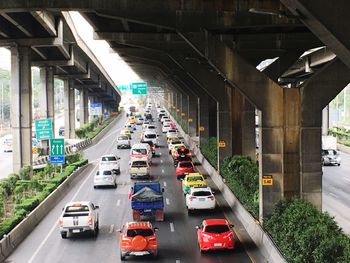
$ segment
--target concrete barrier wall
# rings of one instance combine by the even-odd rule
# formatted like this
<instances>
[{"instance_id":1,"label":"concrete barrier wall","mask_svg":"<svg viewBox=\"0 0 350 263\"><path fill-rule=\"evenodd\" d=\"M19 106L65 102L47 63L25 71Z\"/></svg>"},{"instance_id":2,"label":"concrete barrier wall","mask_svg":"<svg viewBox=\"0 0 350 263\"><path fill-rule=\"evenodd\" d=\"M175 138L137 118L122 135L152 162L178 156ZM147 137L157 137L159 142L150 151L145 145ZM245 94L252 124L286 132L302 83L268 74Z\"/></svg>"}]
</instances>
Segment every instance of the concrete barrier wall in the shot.
<instances>
[{"instance_id":1,"label":"concrete barrier wall","mask_svg":"<svg viewBox=\"0 0 350 263\"><path fill-rule=\"evenodd\" d=\"M186 143L199 161L204 169L221 192L224 198L235 213L238 219L242 224L251 238L259 249L261 253L265 258L268 262L278 263L287 262L282 255L270 237L263 229L260 224L257 224L255 219L244 207L224 182L222 177L212 165L205 159L196 143L186 134L184 132L180 125L176 121L175 119L171 117L176 124L181 135L183 136Z\"/></svg>"},{"instance_id":2,"label":"concrete barrier wall","mask_svg":"<svg viewBox=\"0 0 350 263\"><path fill-rule=\"evenodd\" d=\"M348 146L343 145L338 143L337 145L337 149L341 151L342 152L349 154L350 154L350 147Z\"/></svg>"},{"instance_id":3,"label":"concrete barrier wall","mask_svg":"<svg viewBox=\"0 0 350 263\"><path fill-rule=\"evenodd\" d=\"M0 261L3 262L12 252L31 232L40 222L58 203L78 181L77 179L81 176L90 164L84 166L79 168L74 172L56 189L40 204L20 223L7 235L5 235L0 241Z\"/></svg>"}]
</instances>

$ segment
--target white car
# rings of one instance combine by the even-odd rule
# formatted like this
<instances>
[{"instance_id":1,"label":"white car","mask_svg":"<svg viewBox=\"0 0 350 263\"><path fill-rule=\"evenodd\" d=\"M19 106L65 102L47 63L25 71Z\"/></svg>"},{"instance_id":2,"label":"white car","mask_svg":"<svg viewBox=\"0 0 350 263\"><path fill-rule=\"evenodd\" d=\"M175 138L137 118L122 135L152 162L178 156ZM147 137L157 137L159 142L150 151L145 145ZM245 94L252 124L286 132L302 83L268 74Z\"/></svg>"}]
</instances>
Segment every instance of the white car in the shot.
<instances>
[{"instance_id":1,"label":"white car","mask_svg":"<svg viewBox=\"0 0 350 263\"><path fill-rule=\"evenodd\" d=\"M162 132L165 133L166 133L171 129L170 124L171 123L164 123L162 127Z\"/></svg>"},{"instance_id":2,"label":"white car","mask_svg":"<svg viewBox=\"0 0 350 263\"><path fill-rule=\"evenodd\" d=\"M119 164L120 157L110 154L111 155L105 155L101 157L99 165L99 170L110 170L119 174L120 172L120 162Z\"/></svg>"},{"instance_id":3,"label":"white car","mask_svg":"<svg viewBox=\"0 0 350 263\"><path fill-rule=\"evenodd\" d=\"M144 118L140 117L136 119L136 125L142 125L144 121Z\"/></svg>"},{"instance_id":4,"label":"white car","mask_svg":"<svg viewBox=\"0 0 350 263\"><path fill-rule=\"evenodd\" d=\"M156 132L157 128L155 125L151 124L149 124L145 130L145 132L148 131Z\"/></svg>"},{"instance_id":5,"label":"white car","mask_svg":"<svg viewBox=\"0 0 350 263\"><path fill-rule=\"evenodd\" d=\"M186 206L189 213L192 211L197 210L211 209L215 209L216 205L216 202L215 197L210 187L206 186L202 187L191 187L190 190L189 194L186 195Z\"/></svg>"},{"instance_id":6,"label":"white car","mask_svg":"<svg viewBox=\"0 0 350 263\"><path fill-rule=\"evenodd\" d=\"M161 120L162 125L165 120L170 120L168 116L163 116L162 115Z\"/></svg>"},{"instance_id":7,"label":"white car","mask_svg":"<svg viewBox=\"0 0 350 263\"><path fill-rule=\"evenodd\" d=\"M167 138L174 137L176 137L178 134L176 129L169 129L166 134Z\"/></svg>"},{"instance_id":8,"label":"white car","mask_svg":"<svg viewBox=\"0 0 350 263\"><path fill-rule=\"evenodd\" d=\"M132 162L134 159L138 159L139 160L145 158L146 158L149 164L151 164L152 160L152 152L149 144L145 143L138 143L133 145L130 151L130 158Z\"/></svg>"},{"instance_id":9,"label":"white car","mask_svg":"<svg viewBox=\"0 0 350 263\"><path fill-rule=\"evenodd\" d=\"M151 130L146 130L143 135L142 142L145 142L152 141L152 142L156 147L158 144L158 140L157 136L158 137L155 131Z\"/></svg>"},{"instance_id":10,"label":"white car","mask_svg":"<svg viewBox=\"0 0 350 263\"><path fill-rule=\"evenodd\" d=\"M142 126L142 127L144 130L147 129L148 125L150 125L150 122L147 120L145 120Z\"/></svg>"},{"instance_id":11,"label":"white car","mask_svg":"<svg viewBox=\"0 0 350 263\"><path fill-rule=\"evenodd\" d=\"M126 123L124 126L124 128L130 130L131 133L133 133L136 128L135 124L130 123Z\"/></svg>"},{"instance_id":12,"label":"white car","mask_svg":"<svg viewBox=\"0 0 350 263\"><path fill-rule=\"evenodd\" d=\"M131 148L131 141L128 136L124 135L119 135L117 139L117 149L123 148L127 148L127 149Z\"/></svg>"},{"instance_id":13,"label":"white car","mask_svg":"<svg viewBox=\"0 0 350 263\"><path fill-rule=\"evenodd\" d=\"M111 170L104 170L100 171L98 170L95 175L94 178L94 188L96 188L100 186L113 186L115 189L117 186L117 181L115 172L114 172Z\"/></svg>"}]
</instances>

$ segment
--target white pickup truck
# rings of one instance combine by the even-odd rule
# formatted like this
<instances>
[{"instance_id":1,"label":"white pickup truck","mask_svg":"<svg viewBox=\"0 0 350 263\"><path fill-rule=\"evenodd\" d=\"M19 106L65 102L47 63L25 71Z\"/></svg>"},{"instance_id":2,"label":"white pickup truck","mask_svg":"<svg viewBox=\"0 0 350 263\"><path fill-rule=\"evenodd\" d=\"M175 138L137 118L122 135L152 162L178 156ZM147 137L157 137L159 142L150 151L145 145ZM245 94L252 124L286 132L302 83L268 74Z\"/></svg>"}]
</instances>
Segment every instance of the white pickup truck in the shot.
<instances>
[{"instance_id":1,"label":"white pickup truck","mask_svg":"<svg viewBox=\"0 0 350 263\"><path fill-rule=\"evenodd\" d=\"M67 238L68 234L80 233L87 232L91 232L95 238L97 236L99 227L99 214L98 212L99 206L95 205L89 201L80 201L78 202L71 202L66 205L63 209L63 211L59 220L60 232L62 238Z\"/></svg>"},{"instance_id":2,"label":"white pickup truck","mask_svg":"<svg viewBox=\"0 0 350 263\"><path fill-rule=\"evenodd\" d=\"M120 162L119 164L120 157L118 157L114 155L103 155L100 160L99 165L99 170L110 170L118 174L120 174Z\"/></svg>"},{"instance_id":3,"label":"white pickup truck","mask_svg":"<svg viewBox=\"0 0 350 263\"><path fill-rule=\"evenodd\" d=\"M149 178L150 176L150 170L148 162L146 158L141 158L143 159L132 159L130 162L130 166L129 171L131 179L135 178L136 177Z\"/></svg>"}]
</instances>

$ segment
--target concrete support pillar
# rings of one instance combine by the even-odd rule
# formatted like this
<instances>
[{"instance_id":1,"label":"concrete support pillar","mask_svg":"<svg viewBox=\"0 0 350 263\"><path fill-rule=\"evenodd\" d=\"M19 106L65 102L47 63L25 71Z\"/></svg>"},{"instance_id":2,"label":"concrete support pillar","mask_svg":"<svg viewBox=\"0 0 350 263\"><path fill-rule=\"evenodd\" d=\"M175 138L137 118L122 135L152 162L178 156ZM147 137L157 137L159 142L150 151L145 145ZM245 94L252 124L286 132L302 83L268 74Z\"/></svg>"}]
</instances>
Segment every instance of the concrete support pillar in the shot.
<instances>
[{"instance_id":1,"label":"concrete support pillar","mask_svg":"<svg viewBox=\"0 0 350 263\"><path fill-rule=\"evenodd\" d=\"M209 139L209 95L205 94L199 98L199 117L198 121L199 131L199 142L200 144Z\"/></svg>"},{"instance_id":2,"label":"concrete support pillar","mask_svg":"<svg viewBox=\"0 0 350 263\"><path fill-rule=\"evenodd\" d=\"M55 134L55 121L54 98L54 68L50 66L46 66L44 67L40 67L40 91L39 95L40 113L40 118L48 118L52 119L52 126L54 134ZM49 146L49 142L48 140L45 140L41 141L43 149L44 149L44 154L48 154L47 150Z\"/></svg>"},{"instance_id":3,"label":"concrete support pillar","mask_svg":"<svg viewBox=\"0 0 350 263\"><path fill-rule=\"evenodd\" d=\"M184 129L187 134L188 132L188 118L189 100L189 96L186 94L182 94L181 92L182 105L180 114L182 122L183 128Z\"/></svg>"},{"instance_id":4,"label":"concrete support pillar","mask_svg":"<svg viewBox=\"0 0 350 263\"><path fill-rule=\"evenodd\" d=\"M255 108L247 99L243 98L243 110L241 116L241 120L242 126L241 124L242 134L242 155L244 155L250 157L253 161L256 160L256 138L260 134L256 134L255 113Z\"/></svg>"},{"instance_id":5,"label":"concrete support pillar","mask_svg":"<svg viewBox=\"0 0 350 263\"><path fill-rule=\"evenodd\" d=\"M11 123L13 139L13 172L18 172L24 165L32 165L32 97L31 74L31 47L16 46L11 48Z\"/></svg>"},{"instance_id":6,"label":"concrete support pillar","mask_svg":"<svg viewBox=\"0 0 350 263\"><path fill-rule=\"evenodd\" d=\"M75 137L75 94L74 83L74 79L69 79L64 81L64 102L65 132L65 139L74 139Z\"/></svg>"},{"instance_id":7,"label":"concrete support pillar","mask_svg":"<svg viewBox=\"0 0 350 263\"><path fill-rule=\"evenodd\" d=\"M188 99L188 115L187 119L188 123L189 135L191 137L196 137L199 135L197 134L198 128L198 112L199 102L199 98L195 96L189 96Z\"/></svg>"},{"instance_id":8,"label":"concrete support pillar","mask_svg":"<svg viewBox=\"0 0 350 263\"><path fill-rule=\"evenodd\" d=\"M322 135L328 135L328 131L330 126L329 125L329 105L327 105L322 111Z\"/></svg>"},{"instance_id":9,"label":"concrete support pillar","mask_svg":"<svg viewBox=\"0 0 350 263\"><path fill-rule=\"evenodd\" d=\"M87 123L88 123L89 118L88 103L88 91L83 88L83 89L80 90L80 127L81 127Z\"/></svg>"}]
</instances>

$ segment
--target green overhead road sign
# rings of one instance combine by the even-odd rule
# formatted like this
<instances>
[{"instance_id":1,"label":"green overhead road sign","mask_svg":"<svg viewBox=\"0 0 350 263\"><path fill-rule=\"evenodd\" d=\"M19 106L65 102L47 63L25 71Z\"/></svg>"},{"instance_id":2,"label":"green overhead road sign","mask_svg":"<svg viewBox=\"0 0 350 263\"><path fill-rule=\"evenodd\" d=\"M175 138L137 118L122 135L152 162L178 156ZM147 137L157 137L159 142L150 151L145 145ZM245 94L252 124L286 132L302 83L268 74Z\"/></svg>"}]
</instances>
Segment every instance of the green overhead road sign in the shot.
<instances>
[{"instance_id":1,"label":"green overhead road sign","mask_svg":"<svg viewBox=\"0 0 350 263\"><path fill-rule=\"evenodd\" d=\"M136 95L140 95L147 94L147 83L145 82L138 82L134 83L131 83L130 86L132 90L132 94Z\"/></svg>"},{"instance_id":2,"label":"green overhead road sign","mask_svg":"<svg viewBox=\"0 0 350 263\"><path fill-rule=\"evenodd\" d=\"M121 91L125 91L130 89L130 86L128 85L118 85L117 88Z\"/></svg>"},{"instance_id":3,"label":"green overhead road sign","mask_svg":"<svg viewBox=\"0 0 350 263\"><path fill-rule=\"evenodd\" d=\"M36 135L38 140L48 140L53 138L52 119L37 119L39 120L35 120Z\"/></svg>"}]
</instances>

